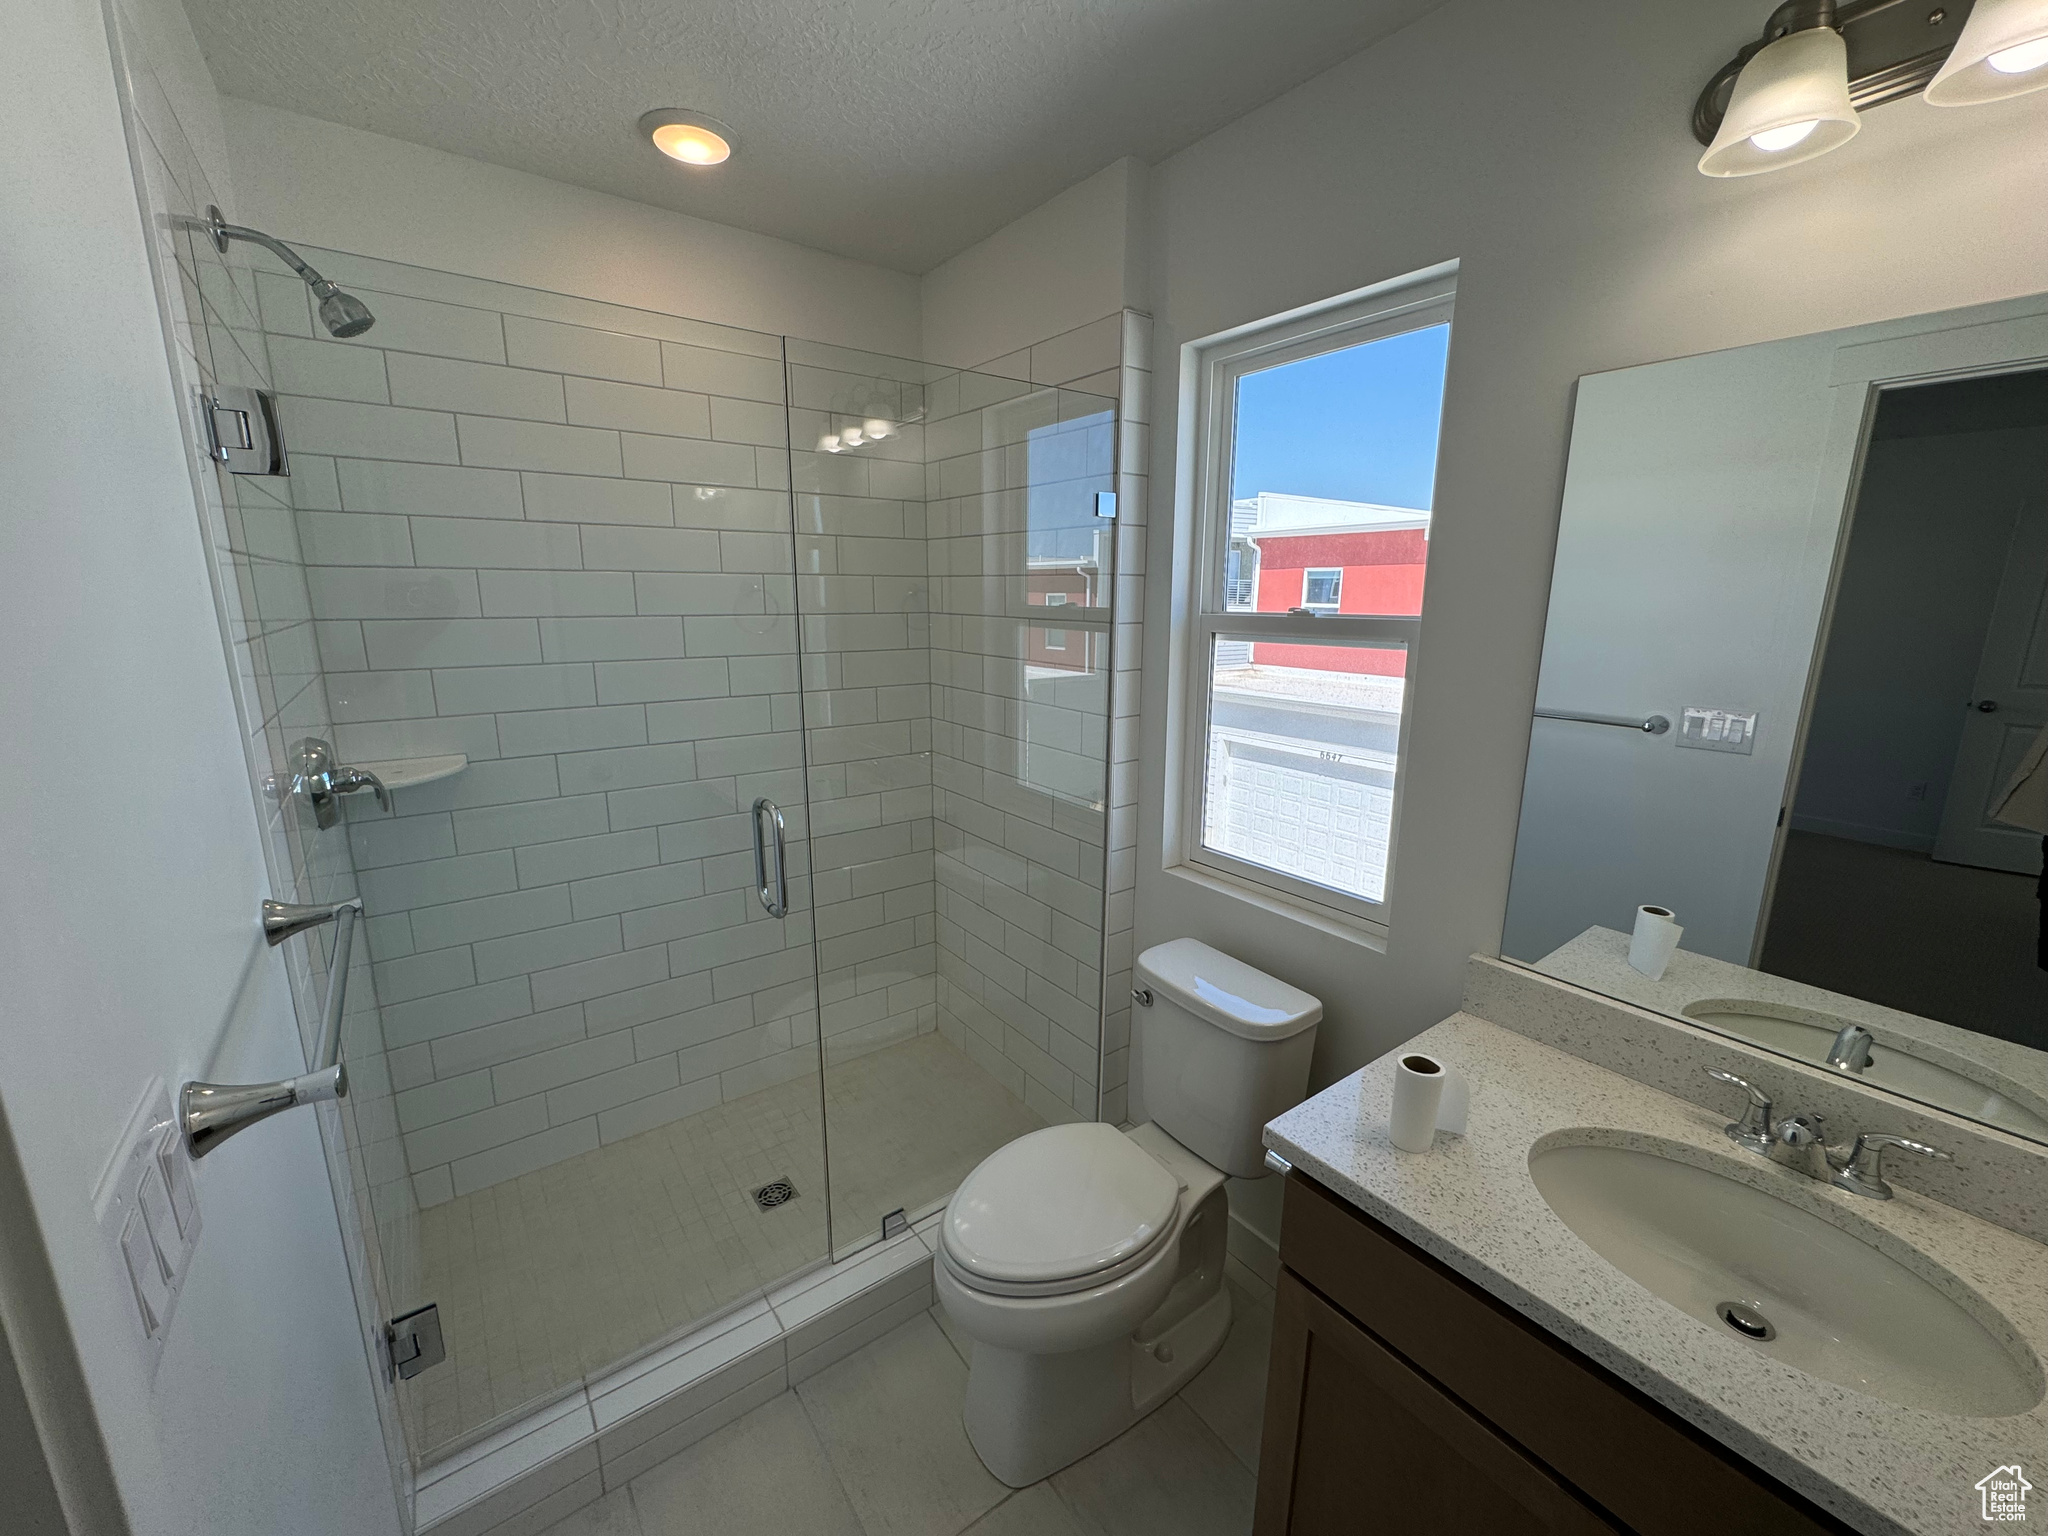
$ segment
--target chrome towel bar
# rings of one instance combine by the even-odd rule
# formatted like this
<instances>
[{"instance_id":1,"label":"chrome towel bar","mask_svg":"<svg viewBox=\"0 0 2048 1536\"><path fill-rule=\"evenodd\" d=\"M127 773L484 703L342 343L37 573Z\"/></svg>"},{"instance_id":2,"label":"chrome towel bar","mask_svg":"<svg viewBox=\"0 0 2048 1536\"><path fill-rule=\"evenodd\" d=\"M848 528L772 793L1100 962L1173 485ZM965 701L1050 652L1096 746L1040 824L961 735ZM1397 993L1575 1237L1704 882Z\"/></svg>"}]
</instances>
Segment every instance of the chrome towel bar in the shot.
<instances>
[{"instance_id":1,"label":"chrome towel bar","mask_svg":"<svg viewBox=\"0 0 2048 1536\"><path fill-rule=\"evenodd\" d=\"M308 906L265 900L261 911L265 939L273 948L295 934L331 921L336 925L334 951L328 975L313 1070L297 1077L264 1084L234 1085L189 1081L180 1089L178 1115L192 1157L201 1157L240 1130L291 1107L344 1098L348 1090L346 1067L340 1062L342 1017L355 928L363 910L360 899L323 906Z\"/></svg>"},{"instance_id":2,"label":"chrome towel bar","mask_svg":"<svg viewBox=\"0 0 2048 1536\"><path fill-rule=\"evenodd\" d=\"M1671 721L1661 713L1643 717L1635 717L1537 708L1533 712L1537 718L1542 718L1631 729L1652 735L1662 735L1670 731Z\"/></svg>"}]
</instances>

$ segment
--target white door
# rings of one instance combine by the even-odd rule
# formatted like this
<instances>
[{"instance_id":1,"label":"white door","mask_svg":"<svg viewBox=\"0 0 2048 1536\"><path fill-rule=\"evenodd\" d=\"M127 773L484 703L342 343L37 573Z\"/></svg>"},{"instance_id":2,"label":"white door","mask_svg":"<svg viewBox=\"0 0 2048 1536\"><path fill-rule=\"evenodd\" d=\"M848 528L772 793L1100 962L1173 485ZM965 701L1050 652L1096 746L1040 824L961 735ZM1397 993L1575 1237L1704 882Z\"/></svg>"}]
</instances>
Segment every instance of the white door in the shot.
<instances>
[{"instance_id":1,"label":"white door","mask_svg":"<svg viewBox=\"0 0 2048 1536\"><path fill-rule=\"evenodd\" d=\"M2041 834L1992 821L1989 811L2015 773L2019 761L2048 720L2048 494L2021 509L1977 673L1933 856L1939 861L2030 874L2042 869Z\"/></svg>"}]
</instances>

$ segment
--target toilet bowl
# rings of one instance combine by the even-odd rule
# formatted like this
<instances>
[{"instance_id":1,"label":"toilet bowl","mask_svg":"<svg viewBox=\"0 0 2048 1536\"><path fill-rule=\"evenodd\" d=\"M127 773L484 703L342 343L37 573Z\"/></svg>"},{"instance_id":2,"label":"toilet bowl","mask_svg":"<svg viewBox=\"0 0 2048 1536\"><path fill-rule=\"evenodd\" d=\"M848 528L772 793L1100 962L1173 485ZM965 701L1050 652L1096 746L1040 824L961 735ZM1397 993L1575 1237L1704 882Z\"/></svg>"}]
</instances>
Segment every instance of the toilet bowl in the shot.
<instances>
[{"instance_id":1,"label":"toilet bowl","mask_svg":"<svg viewBox=\"0 0 2048 1536\"><path fill-rule=\"evenodd\" d=\"M991 1473L1014 1488L1034 1483L1105 1443L1165 1401L1213 1357L1229 1331L1230 1299L1222 1284L1228 1214L1225 1177L1264 1175L1260 1128L1303 1096L1320 1004L1312 997L1191 939L1154 947L1138 958L1141 1003L1134 1033L1154 1120L1125 1132L1097 1122L1055 1126L1020 1137L989 1156L959 1185L940 1225L935 1281L941 1305L974 1344L964 1417L970 1440Z\"/></svg>"}]
</instances>

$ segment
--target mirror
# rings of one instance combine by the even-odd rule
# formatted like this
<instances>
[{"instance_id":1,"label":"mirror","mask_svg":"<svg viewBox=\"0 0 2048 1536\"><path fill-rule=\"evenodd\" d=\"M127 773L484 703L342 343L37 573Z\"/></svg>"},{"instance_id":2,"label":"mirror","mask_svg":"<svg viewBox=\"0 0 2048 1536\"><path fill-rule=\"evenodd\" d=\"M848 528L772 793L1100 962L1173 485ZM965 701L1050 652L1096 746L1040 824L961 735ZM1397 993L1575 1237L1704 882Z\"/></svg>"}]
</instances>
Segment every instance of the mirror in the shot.
<instances>
[{"instance_id":1,"label":"mirror","mask_svg":"<svg viewBox=\"0 0 2048 1536\"><path fill-rule=\"evenodd\" d=\"M2048 525L2048 296L1773 342L1586 377L1580 382L1503 949L1504 958L2039 1142L2048 1136Z\"/></svg>"}]
</instances>

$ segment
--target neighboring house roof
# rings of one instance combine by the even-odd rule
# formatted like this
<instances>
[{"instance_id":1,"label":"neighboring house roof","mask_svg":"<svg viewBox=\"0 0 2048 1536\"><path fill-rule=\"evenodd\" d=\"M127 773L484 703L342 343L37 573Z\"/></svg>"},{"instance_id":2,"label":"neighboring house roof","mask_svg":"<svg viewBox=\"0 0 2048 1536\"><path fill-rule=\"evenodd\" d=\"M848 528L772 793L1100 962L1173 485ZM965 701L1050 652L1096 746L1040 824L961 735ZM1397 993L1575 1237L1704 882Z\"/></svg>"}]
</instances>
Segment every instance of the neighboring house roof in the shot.
<instances>
[{"instance_id":1,"label":"neighboring house roof","mask_svg":"<svg viewBox=\"0 0 2048 1536\"><path fill-rule=\"evenodd\" d=\"M1256 539L1275 536L1397 531L1429 528L1432 514L1425 509L1263 492L1251 497L1235 499L1232 504L1231 533Z\"/></svg>"}]
</instances>

